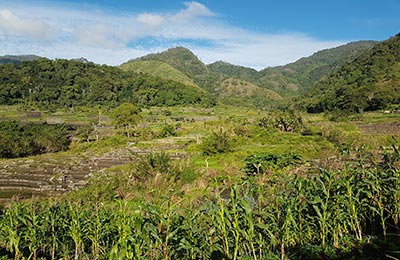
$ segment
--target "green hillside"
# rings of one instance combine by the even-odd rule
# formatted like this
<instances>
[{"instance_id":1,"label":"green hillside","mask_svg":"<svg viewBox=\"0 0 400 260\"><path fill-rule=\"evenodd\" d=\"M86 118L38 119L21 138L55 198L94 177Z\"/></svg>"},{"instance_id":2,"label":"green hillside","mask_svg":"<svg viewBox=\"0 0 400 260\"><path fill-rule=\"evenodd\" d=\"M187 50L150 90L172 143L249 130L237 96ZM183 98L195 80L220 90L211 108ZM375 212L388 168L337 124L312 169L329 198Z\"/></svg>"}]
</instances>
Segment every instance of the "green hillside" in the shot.
<instances>
[{"instance_id":1,"label":"green hillside","mask_svg":"<svg viewBox=\"0 0 400 260\"><path fill-rule=\"evenodd\" d=\"M185 48L181 47L175 47L177 48L172 48L160 53L152 54L147 55L139 58L138 60L146 60L144 61L152 60L165 62L180 71L191 77L198 75L207 73L207 68L204 63L199 60L191 51Z\"/></svg>"},{"instance_id":2,"label":"green hillside","mask_svg":"<svg viewBox=\"0 0 400 260\"><path fill-rule=\"evenodd\" d=\"M211 64L208 64L207 67L211 72L218 73L226 76L239 78L248 81L252 82L256 80L259 76L257 70L250 68L247 67L234 65L223 61L218 61Z\"/></svg>"},{"instance_id":3,"label":"green hillside","mask_svg":"<svg viewBox=\"0 0 400 260\"><path fill-rule=\"evenodd\" d=\"M317 112L339 110L344 110L353 112L368 111L382 109L393 104L400 104L400 34L397 35L385 41L378 44L369 51L361 55L353 61L344 65L322 80L312 89L306 95L305 106L309 112Z\"/></svg>"},{"instance_id":4,"label":"green hillside","mask_svg":"<svg viewBox=\"0 0 400 260\"><path fill-rule=\"evenodd\" d=\"M268 89L262 88L242 79L231 77L227 78L220 83L218 89L218 96L221 101L226 104L237 106L242 106L247 107L251 106L258 107L264 107L276 102L282 100L282 97L274 91Z\"/></svg>"},{"instance_id":5,"label":"green hillside","mask_svg":"<svg viewBox=\"0 0 400 260\"><path fill-rule=\"evenodd\" d=\"M122 69L126 71L130 71L138 73L144 73L148 74L165 79L183 83L183 84L192 86L196 86L190 78L186 75L180 71L176 69L170 65L164 62L153 60L148 60L144 61L138 60L134 60L136 61L131 61L118 66Z\"/></svg>"},{"instance_id":6,"label":"green hillside","mask_svg":"<svg viewBox=\"0 0 400 260\"><path fill-rule=\"evenodd\" d=\"M11 105L21 103L28 107L35 107L57 109L85 105L95 105L114 106L123 102L129 102L144 106L165 106L195 104L209 105L214 103L213 98L201 89L186 85L175 81L163 79L145 74L127 72L115 67L97 65L93 63L70 60L51 60L43 59L17 64L0 65L0 104Z\"/></svg>"},{"instance_id":7,"label":"green hillside","mask_svg":"<svg viewBox=\"0 0 400 260\"><path fill-rule=\"evenodd\" d=\"M258 85L278 91L281 94L286 96L295 94L301 91L306 90L313 86L316 82L333 71L340 66L353 60L365 51L369 50L377 43L373 41L359 41L333 48L320 51L308 57L302 58L295 62L282 66L267 68L259 72Z\"/></svg>"},{"instance_id":8,"label":"green hillside","mask_svg":"<svg viewBox=\"0 0 400 260\"><path fill-rule=\"evenodd\" d=\"M228 78L221 83L219 88L220 92L220 96L226 97L227 96L235 96L245 98L253 96L261 96L267 99L273 100L275 101L283 99L280 95L273 91L259 87L247 81L241 79L230 77L232 78Z\"/></svg>"}]
</instances>

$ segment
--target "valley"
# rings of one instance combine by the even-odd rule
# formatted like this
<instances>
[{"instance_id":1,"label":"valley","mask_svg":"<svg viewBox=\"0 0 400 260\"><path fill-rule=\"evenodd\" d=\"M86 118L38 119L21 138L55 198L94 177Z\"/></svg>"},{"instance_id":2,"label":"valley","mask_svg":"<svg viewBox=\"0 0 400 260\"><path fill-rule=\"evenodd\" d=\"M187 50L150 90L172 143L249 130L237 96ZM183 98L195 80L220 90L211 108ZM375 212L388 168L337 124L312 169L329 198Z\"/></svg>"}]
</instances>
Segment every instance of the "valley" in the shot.
<instances>
[{"instance_id":1,"label":"valley","mask_svg":"<svg viewBox=\"0 0 400 260\"><path fill-rule=\"evenodd\" d=\"M385 41L361 41L318 52L288 65L257 70L220 61L206 65L188 49L179 47L137 58L116 66L99 65L83 59L49 59L36 56L4 56L0 61L0 201L0 259L395 259L399 258L400 210L400 115L399 65L400 34Z\"/></svg>"}]
</instances>

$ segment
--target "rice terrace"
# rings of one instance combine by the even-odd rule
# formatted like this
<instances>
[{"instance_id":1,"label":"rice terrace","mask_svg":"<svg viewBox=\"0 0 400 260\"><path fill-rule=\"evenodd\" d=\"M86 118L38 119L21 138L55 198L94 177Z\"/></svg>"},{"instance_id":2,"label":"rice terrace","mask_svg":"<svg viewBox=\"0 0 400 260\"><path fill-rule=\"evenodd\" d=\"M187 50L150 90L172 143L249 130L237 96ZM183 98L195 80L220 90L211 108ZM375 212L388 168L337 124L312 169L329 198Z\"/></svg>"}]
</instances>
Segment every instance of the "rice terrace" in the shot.
<instances>
[{"instance_id":1,"label":"rice terrace","mask_svg":"<svg viewBox=\"0 0 400 260\"><path fill-rule=\"evenodd\" d=\"M247 4L227 1L79 1L20 1L0 2L0 124L0 259L243 259L400 259L400 35L399 2L384 0L377 6L368 0L361 5L342 1L322 4L316 1L303 3L287 0L276 3L253 1Z\"/></svg>"}]
</instances>

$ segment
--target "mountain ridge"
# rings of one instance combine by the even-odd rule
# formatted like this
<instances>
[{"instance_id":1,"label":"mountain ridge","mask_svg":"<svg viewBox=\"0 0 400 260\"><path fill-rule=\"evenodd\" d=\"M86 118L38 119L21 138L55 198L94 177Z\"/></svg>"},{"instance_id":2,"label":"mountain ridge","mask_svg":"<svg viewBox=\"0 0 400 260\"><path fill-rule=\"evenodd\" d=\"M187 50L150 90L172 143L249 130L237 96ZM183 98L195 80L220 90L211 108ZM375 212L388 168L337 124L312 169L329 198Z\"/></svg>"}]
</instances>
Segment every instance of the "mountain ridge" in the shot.
<instances>
[{"instance_id":1,"label":"mountain ridge","mask_svg":"<svg viewBox=\"0 0 400 260\"><path fill-rule=\"evenodd\" d=\"M340 110L341 111L357 112L378 110L383 109L391 105L400 105L400 33L384 41L379 43L370 50L363 53L351 62L345 64L320 81L302 97L305 99L304 105L308 112L319 112Z\"/></svg>"}]
</instances>

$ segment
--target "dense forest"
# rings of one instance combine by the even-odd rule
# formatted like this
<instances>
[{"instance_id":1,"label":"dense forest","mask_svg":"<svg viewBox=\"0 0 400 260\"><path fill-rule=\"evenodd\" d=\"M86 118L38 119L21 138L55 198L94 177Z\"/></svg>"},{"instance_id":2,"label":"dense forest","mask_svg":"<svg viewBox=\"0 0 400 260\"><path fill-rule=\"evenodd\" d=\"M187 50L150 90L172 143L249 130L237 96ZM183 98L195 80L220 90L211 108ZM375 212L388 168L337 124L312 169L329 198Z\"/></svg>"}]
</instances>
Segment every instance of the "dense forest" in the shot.
<instances>
[{"instance_id":1,"label":"dense forest","mask_svg":"<svg viewBox=\"0 0 400 260\"><path fill-rule=\"evenodd\" d=\"M125 72L118 68L103 65L103 66L78 61L58 60L39 59L19 64L0 65L0 104L4 105L23 104L28 108L35 107L51 109L62 108L71 108L81 105L103 105L112 106L124 102L131 102L143 106L151 106L158 105L163 106L197 104L208 106L214 104L213 98L205 92L190 86L170 80L163 80L157 77L129 72Z\"/></svg>"}]
</instances>

